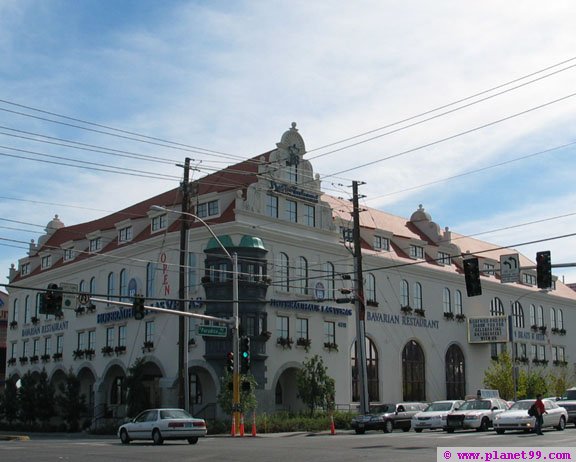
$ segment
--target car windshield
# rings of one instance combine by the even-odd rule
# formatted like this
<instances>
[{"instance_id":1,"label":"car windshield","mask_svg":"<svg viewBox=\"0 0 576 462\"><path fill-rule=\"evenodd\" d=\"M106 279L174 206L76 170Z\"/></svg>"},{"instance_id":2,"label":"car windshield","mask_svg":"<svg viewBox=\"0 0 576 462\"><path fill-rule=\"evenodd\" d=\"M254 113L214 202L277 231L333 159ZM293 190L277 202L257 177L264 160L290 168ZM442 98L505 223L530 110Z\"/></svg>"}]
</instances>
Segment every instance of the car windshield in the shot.
<instances>
[{"instance_id":1,"label":"car windshield","mask_svg":"<svg viewBox=\"0 0 576 462\"><path fill-rule=\"evenodd\" d=\"M490 401L480 400L472 400L464 403L460 408L460 410L487 410L491 408L491 403Z\"/></svg>"},{"instance_id":2,"label":"car windshield","mask_svg":"<svg viewBox=\"0 0 576 462\"><path fill-rule=\"evenodd\" d=\"M180 409L170 409L166 410L162 410L160 413L161 417L161 419L181 419L192 418L192 417L187 411Z\"/></svg>"},{"instance_id":3,"label":"car windshield","mask_svg":"<svg viewBox=\"0 0 576 462\"><path fill-rule=\"evenodd\" d=\"M391 412L395 412L396 408L395 404L384 404L382 405L374 406L370 408L370 413L373 414L379 414Z\"/></svg>"},{"instance_id":4,"label":"car windshield","mask_svg":"<svg viewBox=\"0 0 576 462\"><path fill-rule=\"evenodd\" d=\"M528 410L534 403L535 402L531 400L529 401L519 401L515 403L511 406L510 410Z\"/></svg>"},{"instance_id":5,"label":"car windshield","mask_svg":"<svg viewBox=\"0 0 576 462\"><path fill-rule=\"evenodd\" d=\"M431 403L425 410L424 412L444 411L448 411L452 408L452 403Z\"/></svg>"}]
</instances>

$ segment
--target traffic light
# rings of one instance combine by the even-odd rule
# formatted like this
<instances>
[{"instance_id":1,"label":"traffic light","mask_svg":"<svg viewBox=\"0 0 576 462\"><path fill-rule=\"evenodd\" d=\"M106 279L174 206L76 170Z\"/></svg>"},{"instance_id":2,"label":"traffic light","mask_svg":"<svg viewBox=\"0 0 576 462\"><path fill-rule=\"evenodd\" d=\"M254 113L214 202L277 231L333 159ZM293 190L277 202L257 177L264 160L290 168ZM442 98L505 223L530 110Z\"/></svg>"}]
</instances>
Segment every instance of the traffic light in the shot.
<instances>
[{"instance_id":1,"label":"traffic light","mask_svg":"<svg viewBox=\"0 0 576 462\"><path fill-rule=\"evenodd\" d=\"M233 352L228 352L226 362L226 368L227 372L232 373L233 373L234 369L234 356Z\"/></svg>"},{"instance_id":2,"label":"traffic light","mask_svg":"<svg viewBox=\"0 0 576 462\"><path fill-rule=\"evenodd\" d=\"M39 314L55 315L62 312L62 302L63 298L62 289L56 284L52 283L48 285L46 292L40 294Z\"/></svg>"},{"instance_id":3,"label":"traffic light","mask_svg":"<svg viewBox=\"0 0 576 462\"><path fill-rule=\"evenodd\" d=\"M240 340L240 347L241 373L245 374L249 371L250 367L250 337L242 337Z\"/></svg>"},{"instance_id":4,"label":"traffic light","mask_svg":"<svg viewBox=\"0 0 576 462\"><path fill-rule=\"evenodd\" d=\"M482 290L481 285L478 258L468 258L463 261L464 270L466 287L468 297L478 296L482 294Z\"/></svg>"},{"instance_id":5,"label":"traffic light","mask_svg":"<svg viewBox=\"0 0 576 462\"><path fill-rule=\"evenodd\" d=\"M552 275L551 268L552 270L551 259L551 251L542 251L536 253L537 271L537 287L541 289L547 289L552 287Z\"/></svg>"},{"instance_id":6,"label":"traffic light","mask_svg":"<svg viewBox=\"0 0 576 462\"><path fill-rule=\"evenodd\" d=\"M144 297L140 295L136 295L134 298L133 303L133 310L134 318L137 320L141 320L144 318L145 314L145 309L144 305L145 301Z\"/></svg>"}]
</instances>

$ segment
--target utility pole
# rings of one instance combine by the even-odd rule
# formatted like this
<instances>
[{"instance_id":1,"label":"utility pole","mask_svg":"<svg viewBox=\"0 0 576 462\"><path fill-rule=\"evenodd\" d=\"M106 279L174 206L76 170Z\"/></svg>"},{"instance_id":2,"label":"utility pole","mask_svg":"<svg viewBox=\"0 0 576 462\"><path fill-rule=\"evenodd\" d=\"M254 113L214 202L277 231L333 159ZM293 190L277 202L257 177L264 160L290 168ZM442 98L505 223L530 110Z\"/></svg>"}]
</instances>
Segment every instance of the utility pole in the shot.
<instances>
[{"instance_id":1,"label":"utility pole","mask_svg":"<svg viewBox=\"0 0 576 462\"><path fill-rule=\"evenodd\" d=\"M358 380L360 403L360 414L369 414L369 400L367 378L366 345L365 338L365 306L363 282L362 259L360 231L360 216L358 188L358 182L353 180L353 231L354 253L355 281L355 300L356 322L356 339L357 351L356 358L358 370Z\"/></svg>"},{"instance_id":2,"label":"utility pole","mask_svg":"<svg viewBox=\"0 0 576 462\"><path fill-rule=\"evenodd\" d=\"M190 197L189 172L191 159L186 156L184 167L184 176L181 185L182 196L181 211L180 239L179 270L179 294L180 304L179 308L182 312L186 311L186 302L187 298L186 283L187 232L188 228ZM187 320L184 316L180 316L178 327L178 407L188 410L186 407L188 402L187 395L186 379L187 371L186 354L187 343L185 339L186 335L186 324Z\"/></svg>"}]
</instances>

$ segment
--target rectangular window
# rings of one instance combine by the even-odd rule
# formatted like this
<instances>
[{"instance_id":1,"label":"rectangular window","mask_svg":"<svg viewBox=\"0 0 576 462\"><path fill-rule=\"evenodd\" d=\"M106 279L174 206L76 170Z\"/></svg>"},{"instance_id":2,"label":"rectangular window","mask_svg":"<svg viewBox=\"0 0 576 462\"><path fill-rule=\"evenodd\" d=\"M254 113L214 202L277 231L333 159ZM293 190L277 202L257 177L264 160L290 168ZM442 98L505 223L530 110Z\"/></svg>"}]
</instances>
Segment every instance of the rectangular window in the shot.
<instances>
[{"instance_id":1,"label":"rectangular window","mask_svg":"<svg viewBox=\"0 0 576 462\"><path fill-rule=\"evenodd\" d=\"M438 252L438 258L437 260L439 264L447 266L451 265L451 258L450 254L443 252Z\"/></svg>"},{"instance_id":2,"label":"rectangular window","mask_svg":"<svg viewBox=\"0 0 576 462\"><path fill-rule=\"evenodd\" d=\"M259 334L258 330L257 332L256 317L254 316L247 316L244 320L244 335L251 336L255 336Z\"/></svg>"},{"instance_id":3,"label":"rectangular window","mask_svg":"<svg viewBox=\"0 0 576 462\"><path fill-rule=\"evenodd\" d=\"M522 273L522 279L524 284L534 286L537 284L537 279L535 275L527 273Z\"/></svg>"},{"instance_id":4,"label":"rectangular window","mask_svg":"<svg viewBox=\"0 0 576 462\"><path fill-rule=\"evenodd\" d=\"M57 335L56 340L56 353L62 354L63 352L64 336L62 335Z\"/></svg>"},{"instance_id":5,"label":"rectangular window","mask_svg":"<svg viewBox=\"0 0 576 462\"><path fill-rule=\"evenodd\" d=\"M208 201L210 202L201 203L196 206L196 215L201 218L204 218L219 215L219 204L218 200Z\"/></svg>"},{"instance_id":6,"label":"rectangular window","mask_svg":"<svg viewBox=\"0 0 576 462\"><path fill-rule=\"evenodd\" d=\"M95 337L96 333L95 330L91 330L87 332L88 339L87 337L87 347L88 349L93 350L95 349Z\"/></svg>"},{"instance_id":7,"label":"rectangular window","mask_svg":"<svg viewBox=\"0 0 576 462\"><path fill-rule=\"evenodd\" d=\"M77 337L77 349L80 350L85 350L86 348L86 336L87 338L86 332L82 331L83 332L78 332Z\"/></svg>"},{"instance_id":8,"label":"rectangular window","mask_svg":"<svg viewBox=\"0 0 576 462\"><path fill-rule=\"evenodd\" d=\"M349 228L340 226L340 235L343 241L346 242L353 242L353 230Z\"/></svg>"},{"instance_id":9,"label":"rectangular window","mask_svg":"<svg viewBox=\"0 0 576 462\"><path fill-rule=\"evenodd\" d=\"M271 195L267 195L266 198L266 215L273 218L278 218L278 197Z\"/></svg>"},{"instance_id":10,"label":"rectangular window","mask_svg":"<svg viewBox=\"0 0 576 462\"><path fill-rule=\"evenodd\" d=\"M44 269L50 268L52 265L52 259L51 255L46 255L41 258L41 268Z\"/></svg>"},{"instance_id":11,"label":"rectangular window","mask_svg":"<svg viewBox=\"0 0 576 462\"><path fill-rule=\"evenodd\" d=\"M10 358L16 358L17 356L17 344L18 343L15 342L11 343L11 354Z\"/></svg>"},{"instance_id":12,"label":"rectangular window","mask_svg":"<svg viewBox=\"0 0 576 462\"><path fill-rule=\"evenodd\" d=\"M541 360L545 360L546 359L545 350L545 346L543 345L538 345L538 351L537 358Z\"/></svg>"},{"instance_id":13,"label":"rectangular window","mask_svg":"<svg viewBox=\"0 0 576 462\"><path fill-rule=\"evenodd\" d=\"M109 347L114 347L115 345L115 328L113 327L108 327L106 330L106 346Z\"/></svg>"},{"instance_id":14,"label":"rectangular window","mask_svg":"<svg viewBox=\"0 0 576 462\"><path fill-rule=\"evenodd\" d=\"M304 223L306 226L315 227L315 207L307 204L304 204Z\"/></svg>"},{"instance_id":15,"label":"rectangular window","mask_svg":"<svg viewBox=\"0 0 576 462\"><path fill-rule=\"evenodd\" d=\"M152 232L156 232L158 231L166 228L166 214L162 214L164 215L159 215L152 218L151 221L151 230Z\"/></svg>"},{"instance_id":16,"label":"rectangular window","mask_svg":"<svg viewBox=\"0 0 576 462\"><path fill-rule=\"evenodd\" d=\"M325 321L324 324L324 343L335 344L335 322L329 321Z\"/></svg>"},{"instance_id":17,"label":"rectangular window","mask_svg":"<svg viewBox=\"0 0 576 462\"><path fill-rule=\"evenodd\" d=\"M52 353L52 341L51 337L45 337L44 340L44 354L47 355L51 355Z\"/></svg>"},{"instance_id":18,"label":"rectangular window","mask_svg":"<svg viewBox=\"0 0 576 462\"><path fill-rule=\"evenodd\" d=\"M28 263L24 263L26 264L22 264L21 269L21 275L24 276L29 274L30 272L30 264Z\"/></svg>"},{"instance_id":19,"label":"rectangular window","mask_svg":"<svg viewBox=\"0 0 576 462\"><path fill-rule=\"evenodd\" d=\"M118 327L118 346L126 346L126 326L124 325Z\"/></svg>"},{"instance_id":20,"label":"rectangular window","mask_svg":"<svg viewBox=\"0 0 576 462\"><path fill-rule=\"evenodd\" d=\"M375 235L374 237L374 241L373 246L375 250L389 250L390 248L390 242L388 238L385 238L381 236Z\"/></svg>"},{"instance_id":21,"label":"rectangular window","mask_svg":"<svg viewBox=\"0 0 576 462\"><path fill-rule=\"evenodd\" d=\"M297 202L290 200L286 200L286 220L295 223L297 222Z\"/></svg>"},{"instance_id":22,"label":"rectangular window","mask_svg":"<svg viewBox=\"0 0 576 462\"><path fill-rule=\"evenodd\" d=\"M97 252L101 250L102 246L102 241L101 237L96 238L92 239L89 242L89 251L92 252Z\"/></svg>"},{"instance_id":23,"label":"rectangular window","mask_svg":"<svg viewBox=\"0 0 576 462\"><path fill-rule=\"evenodd\" d=\"M276 332L278 337L286 339L289 335L289 318L286 316L278 316L276 319Z\"/></svg>"},{"instance_id":24,"label":"rectangular window","mask_svg":"<svg viewBox=\"0 0 576 462\"><path fill-rule=\"evenodd\" d=\"M412 245L410 247L410 257L416 259L423 259L424 257L424 248L420 246Z\"/></svg>"},{"instance_id":25,"label":"rectangular window","mask_svg":"<svg viewBox=\"0 0 576 462\"><path fill-rule=\"evenodd\" d=\"M38 356L39 352L39 338L38 340L37 338L33 340L33 346L32 355L34 356Z\"/></svg>"},{"instance_id":26,"label":"rectangular window","mask_svg":"<svg viewBox=\"0 0 576 462\"><path fill-rule=\"evenodd\" d=\"M30 341L27 340L23 341L23 357L27 357L28 355L28 348L29 342Z\"/></svg>"},{"instance_id":27,"label":"rectangular window","mask_svg":"<svg viewBox=\"0 0 576 462\"><path fill-rule=\"evenodd\" d=\"M308 328L309 324L309 320L305 318L297 318L296 325L296 336L298 339L302 338L307 340L309 337Z\"/></svg>"},{"instance_id":28,"label":"rectangular window","mask_svg":"<svg viewBox=\"0 0 576 462\"><path fill-rule=\"evenodd\" d=\"M128 227L123 228L118 231L118 242L122 243L125 242L131 241L133 236L133 230L132 226L128 226Z\"/></svg>"},{"instance_id":29,"label":"rectangular window","mask_svg":"<svg viewBox=\"0 0 576 462\"><path fill-rule=\"evenodd\" d=\"M154 321L147 321L145 325L145 341L148 342L154 342L154 334L155 328Z\"/></svg>"},{"instance_id":30,"label":"rectangular window","mask_svg":"<svg viewBox=\"0 0 576 462\"><path fill-rule=\"evenodd\" d=\"M293 164L289 164L286 169L287 173L287 178L288 182L296 184L298 180L298 166Z\"/></svg>"},{"instance_id":31,"label":"rectangular window","mask_svg":"<svg viewBox=\"0 0 576 462\"><path fill-rule=\"evenodd\" d=\"M70 261L74 259L76 255L76 253L73 248L66 248L68 249L64 249L63 260L66 262Z\"/></svg>"},{"instance_id":32,"label":"rectangular window","mask_svg":"<svg viewBox=\"0 0 576 462\"><path fill-rule=\"evenodd\" d=\"M484 263L482 273L485 275L495 275L495 265L493 264L488 263Z\"/></svg>"}]
</instances>

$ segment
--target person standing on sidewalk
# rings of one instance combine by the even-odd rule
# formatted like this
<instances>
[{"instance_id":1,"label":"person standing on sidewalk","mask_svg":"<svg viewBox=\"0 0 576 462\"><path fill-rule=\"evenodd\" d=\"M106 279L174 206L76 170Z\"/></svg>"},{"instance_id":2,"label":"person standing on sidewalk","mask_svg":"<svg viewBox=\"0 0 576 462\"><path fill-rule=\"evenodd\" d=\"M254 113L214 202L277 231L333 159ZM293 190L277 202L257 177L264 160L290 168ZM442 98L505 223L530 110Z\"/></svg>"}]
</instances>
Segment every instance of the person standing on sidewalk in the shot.
<instances>
[{"instance_id":1,"label":"person standing on sidewalk","mask_svg":"<svg viewBox=\"0 0 576 462\"><path fill-rule=\"evenodd\" d=\"M534 405L536 410L536 414L535 416L536 420L535 429L537 435L543 435L542 429L543 421L543 415L546 413L545 406L542 400L542 395L538 394L535 401Z\"/></svg>"}]
</instances>

